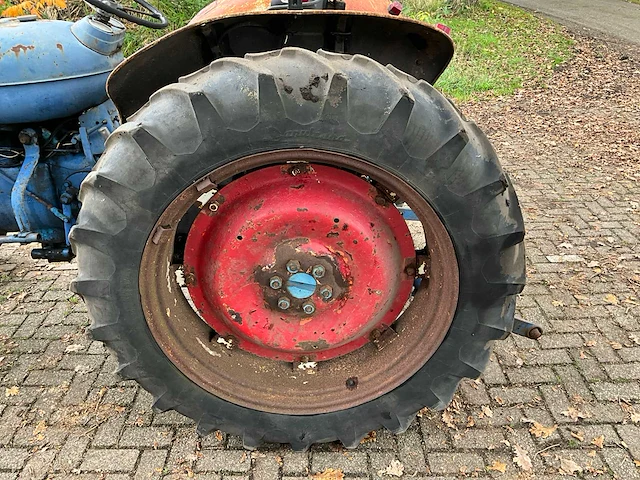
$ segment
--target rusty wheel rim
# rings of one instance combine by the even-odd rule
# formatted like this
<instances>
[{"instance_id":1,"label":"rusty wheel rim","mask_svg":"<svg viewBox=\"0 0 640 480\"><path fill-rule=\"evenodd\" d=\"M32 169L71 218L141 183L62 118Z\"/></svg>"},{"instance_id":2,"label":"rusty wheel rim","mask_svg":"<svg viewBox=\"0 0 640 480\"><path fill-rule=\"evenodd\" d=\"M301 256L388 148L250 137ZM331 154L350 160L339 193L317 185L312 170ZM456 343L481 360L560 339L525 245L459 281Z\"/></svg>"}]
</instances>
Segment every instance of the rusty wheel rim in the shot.
<instances>
[{"instance_id":1,"label":"rusty wheel rim","mask_svg":"<svg viewBox=\"0 0 640 480\"><path fill-rule=\"evenodd\" d=\"M420 194L396 176L371 164L347 155L308 149L275 151L244 157L212 171L179 194L161 214L144 248L139 277L139 286L144 315L152 335L167 357L185 376L208 392L232 403L270 413L305 415L324 413L345 409L370 401L396 388L418 371L438 348L451 324L457 304L459 277L455 253L450 237L438 216ZM369 332L368 342L328 359L311 351L284 357L286 361L260 356L238 346L234 336L217 334L194 309L192 297L182 294L189 289L178 282L177 269L189 280L190 271L172 263L176 228L188 209L206 194L217 191L217 186L229 179L277 164L287 174L295 176L314 166L338 168L370 179L389 201L395 194L410 206L422 225L427 246L426 251L416 252L415 263L405 261L402 274L406 277L421 276L422 282L414 291L410 303L390 327L379 323ZM207 207L216 201L215 197L206 199Z\"/></svg>"}]
</instances>

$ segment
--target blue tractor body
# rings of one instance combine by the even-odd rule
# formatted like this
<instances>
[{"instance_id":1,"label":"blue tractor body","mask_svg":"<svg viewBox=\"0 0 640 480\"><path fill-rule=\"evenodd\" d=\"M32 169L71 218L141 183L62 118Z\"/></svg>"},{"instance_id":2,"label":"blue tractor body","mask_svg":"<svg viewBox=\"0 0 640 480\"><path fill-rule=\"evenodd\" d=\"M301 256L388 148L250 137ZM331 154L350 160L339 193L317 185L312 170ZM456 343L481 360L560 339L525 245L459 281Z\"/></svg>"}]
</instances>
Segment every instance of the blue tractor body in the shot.
<instances>
[{"instance_id":1,"label":"blue tractor body","mask_svg":"<svg viewBox=\"0 0 640 480\"><path fill-rule=\"evenodd\" d=\"M91 170L102 152L106 138L119 124L118 112L106 93L106 81L109 74L123 59L121 47L124 36L124 26L113 18L106 23L87 17L77 22L37 20L33 17L0 20L0 243L42 243L42 248L33 250L33 257L67 261L72 256L67 237L80 208L77 195L81 182Z\"/></svg>"}]
</instances>

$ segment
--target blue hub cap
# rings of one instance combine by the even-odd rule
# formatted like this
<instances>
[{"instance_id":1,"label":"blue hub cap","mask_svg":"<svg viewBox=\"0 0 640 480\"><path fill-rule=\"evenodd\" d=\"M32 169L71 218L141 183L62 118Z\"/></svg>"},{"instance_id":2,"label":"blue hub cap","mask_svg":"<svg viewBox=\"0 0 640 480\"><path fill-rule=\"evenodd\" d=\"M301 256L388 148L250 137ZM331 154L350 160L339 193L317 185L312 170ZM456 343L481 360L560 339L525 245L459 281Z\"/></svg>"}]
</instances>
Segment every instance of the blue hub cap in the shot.
<instances>
[{"instance_id":1,"label":"blue hub cap","mask_svg":"<svg viewBox=\"0 0 640 480\"><path fill-rule=\"evenodd\" d=\"M317 283L315 278L311 275L306 273L296 273L289 278L286 284L286 287L288 291L293 297L301 299L311 297L315 291Z\"/></svg>"}]
</instances>

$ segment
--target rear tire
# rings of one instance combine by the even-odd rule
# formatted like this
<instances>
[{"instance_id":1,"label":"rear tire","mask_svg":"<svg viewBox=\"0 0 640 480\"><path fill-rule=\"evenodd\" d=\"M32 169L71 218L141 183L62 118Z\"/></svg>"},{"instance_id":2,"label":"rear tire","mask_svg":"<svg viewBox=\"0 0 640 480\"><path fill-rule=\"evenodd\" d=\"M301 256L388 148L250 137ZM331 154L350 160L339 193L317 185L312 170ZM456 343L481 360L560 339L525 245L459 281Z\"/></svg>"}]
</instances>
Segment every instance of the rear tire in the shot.
<instances>
[{"instance_id":1,"label":"rear tire","mask_svg":"<svg viewBox=\"0 0 640 480\"><path fill-rule=\"evenodd\" d=\"M390 66L384 67L369 58L288 48L278 51L217 60L209 66L155 93L146 105L108 138L106 152L82 185L80 197L83 204L78 223L71 232L72 245L77 256L79 273L71 288L85 299L92 321L90 334L117 352L122 376L136 380L155 397L154 406L161 410L174 409L198 422L198 432L205 435L217 428L243 437L246 448L256 448L262 441L290 443L295 450L304 450L314 443L339 440L347 447L355 447L368 432L383 426L395 433L406 430L420 408L445 409L462 378L477 378L488 364L492 341L505 338L512 329L516 295L523 289L525 277L523 220L516 195L485 135L472 123L465 120L435 88ZM386 170L408 184L435 209L454 244L459 270L458 304L449 331L436 351L410 379L374 400L350 408L314 415L284 415L244 407L215 396L186 377L167 357L149 329L139 294L139 273L143 252L164 210L186 188L215 168L251 154L302 147L347 154Z\"/></svg>"}]
</instances>

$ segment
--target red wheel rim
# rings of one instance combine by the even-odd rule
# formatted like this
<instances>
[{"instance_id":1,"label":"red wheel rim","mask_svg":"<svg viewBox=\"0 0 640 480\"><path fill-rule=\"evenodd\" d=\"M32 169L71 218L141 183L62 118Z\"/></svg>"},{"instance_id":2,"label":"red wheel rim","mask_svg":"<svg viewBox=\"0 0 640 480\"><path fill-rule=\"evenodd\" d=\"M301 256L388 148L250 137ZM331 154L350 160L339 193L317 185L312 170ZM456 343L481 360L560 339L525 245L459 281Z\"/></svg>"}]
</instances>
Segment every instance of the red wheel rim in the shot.
<instances>
[{"instance_id":1,"label":"red wheel rim","mask_svg":"<svg viewBox=\"0 0 640 480\"><path fill-rule=\"evenodd\" d=\"M311 415L350 408L375 399L399 386L419 370L437 349L450 327L456 307L459 284L457 261L452 242L441 220L421 194L408 184L390 172L365 161L339 153L307 149L295 149L266 152L237 159L212 170L185 187L160 214L145 245L140 265L139 282L141 305L151 334L169 360L190 380L215 396L245 407L267 412L292 415ZM225 189L246 175L265 171L274 165L296 178L312 167L328 166L364 179L384 197L404 200L417 217L423 230L426 247L415 252L414 262L405 268L406 277L416 278L416 284L402 312L388 328L373 329L369 342L347 353L320 361L285 361L258 355L237 346L239 339L221 336L198 313L186 284L196 284L194 265L185 268L184 226L192 227L197 214L204 208L217 211L210 199L219 191L217 210L226 202ZM378 200L380 207L394 209L395 205Z\"/></svg>"},{"instance_id":2,"label":"red wheel rim","mask_svg":"<svg viewBox=\"0 0 640 480\"><path fill-rule=\"evenodd\" d=\"M192 225L185 248L184 269L190 295L199 314L222 338L233 338L239 348L263 357L289 361L325 360L349 353L368 343L371 332L392 325L410 296L414 278L404 273L407 266L415 264L415 252L410 232L401 214L375 187L357 175L331 166L309 165L296 176L287 167L271 166L247 174L219 190L202 209Z\"/></svg>"}]
</instances>

